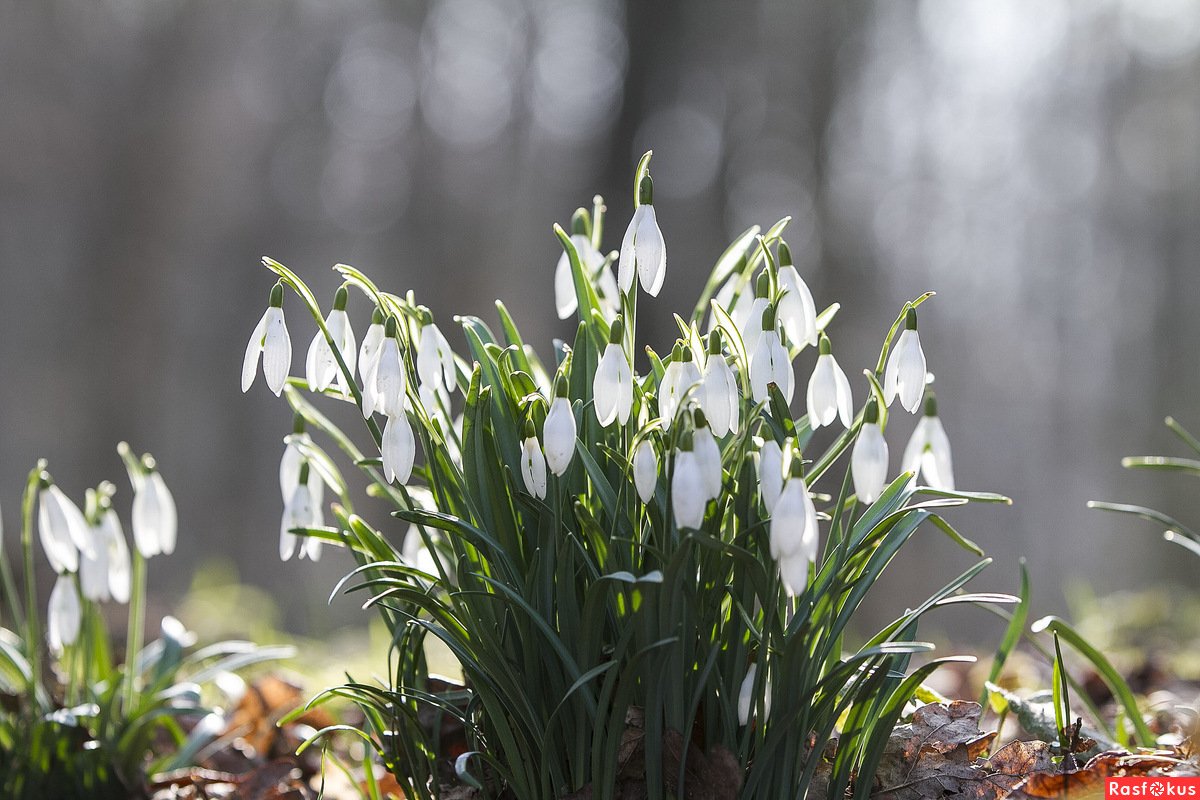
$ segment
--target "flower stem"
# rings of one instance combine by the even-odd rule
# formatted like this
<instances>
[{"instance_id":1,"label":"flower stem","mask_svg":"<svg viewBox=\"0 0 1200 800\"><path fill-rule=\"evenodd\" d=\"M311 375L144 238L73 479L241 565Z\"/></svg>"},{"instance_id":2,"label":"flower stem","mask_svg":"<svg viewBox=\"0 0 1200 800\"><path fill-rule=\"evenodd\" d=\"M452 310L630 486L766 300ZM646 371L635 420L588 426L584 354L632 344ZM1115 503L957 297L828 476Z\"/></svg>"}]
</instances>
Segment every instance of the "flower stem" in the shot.
<instances>
[{"instance_id":1,"label":"flower stem","mask_svg":"<svg viewBox=\"0 0 1200 800\"><path fill-rule=\"evenodd\" d=\"M29 474L22 500L22 518L21 539L24 567L24 576L26 595L26 622L25 641L30 668L30 678L28 688L31 712L37 708L38 689L41 679L41 632L38 617L33 555L33 512L42 473L46 466L45 460L40 460Z\"/></svg>"},{"instance_id":2,"label":"flower stem","mask_svg":"<svg viewBox=\"0 0 1200 800\"><path fill-rule=\"evenodd\" d=\"M145 558L137 548L131 548L133 551L132 590L129 608L128 627L126 641L124 700L124 712L127 718L131 715L136 692L135 683L137 678L136 665L137 658L142 649L144 629L146 581Z\"/></svg>"}]
</instances>

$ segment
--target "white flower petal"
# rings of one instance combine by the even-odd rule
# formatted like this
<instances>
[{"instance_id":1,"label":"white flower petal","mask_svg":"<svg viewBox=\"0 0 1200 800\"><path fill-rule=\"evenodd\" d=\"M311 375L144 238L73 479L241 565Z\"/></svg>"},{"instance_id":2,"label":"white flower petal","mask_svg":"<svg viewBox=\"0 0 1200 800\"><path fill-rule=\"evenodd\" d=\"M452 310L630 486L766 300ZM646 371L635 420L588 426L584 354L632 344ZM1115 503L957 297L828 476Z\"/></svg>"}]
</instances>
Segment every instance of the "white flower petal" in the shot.
<instances>
[{"instance_id":1,"label":"white flower petal","mask_svg":"<svg viewBox=\"0 0 1200 800\"><path fill-rule=\"evenodd\" d=\"M576 423L569 399L565 397L556 397L552 403L544 424L544 448L547 465L555 475L562 476L568 468L573 457L577 433Z\"/></svg>"},{"instance_id":2,"label":"white flower petal","mask_svg":"<svg viewBox=\"0 0 1200 800\"><path fill-rule=\"evenodd\" d=\"M574 286L574 282L568 254L564 251L560 256L556 266L554 279L556 311L560 319L566 319L576 311L578 302Z\"/></svg>"},{"instance_id":3,"label":"white flower petal","mask_svg":"<svg viewBox=\"0 0 1200 800\"><path fill-rule=\"evenodd\" d=\"M522 479L527 493L544 500L547 490L546 462L537 437L533 436L525 440L522 445L521 468Z\"/></svg>"},{"instance_id":4,"label":"white flower petal","mask_svg":"<svg viewBox=\"0 0 1200 800\"><path fill-rule=\"evenodd\" d=\"M694 450L697 462L700 468L706 494L709 499L715 499L719 497L721 491L723 475L720 449L708 427L701 427L694 430Z\"/></svg>"},{"instance_id":5,"label":"white flower petal","mask_svg":"<svg viewBox=\"0 0 1200 800\"><path fill-rule=\"evenodd\" d=\"M91 536L96 545L92 557L82 553L79 573L81 590L85 598L94 602L102 602L109 598L109 550L107 530L98 525L91 527Z\"/></svg>"},{"instance_id":6,"label":"white flower petal","mask_svg":"<svg viewBox=\"0 0 1200 800\"><path fill-rule=\"evenodd\" d=\"M252 332L246 348L242 367L241 380L241 388L243 393L247 392L253 383L258 367L259 358L263 351L264 338L268 319L268 315L265 311Z\"/></svg>"},{"instance_id":7,"label":"white flower petal","mask_svg":"<svg viewBox=\"0 0 1200 800\"><path fill-rule=\"evenodd\" d=\"M766 440L756 456L760 491L765 508L769 515L773 513L783 487L783 479L782 470L783 462L781 448L775 440Z\"/></svg>"},{"instance_id":8,"label":"white flower petal","mask_svg":"<svg viewBox=\"0 0 1200 800\"><path fill-rule=\"evenodd\" d=\"M927 369L926 360L922 349L917 331L905 328L899 336L885 366L884 387L885 400L889 405L899 395L902 407L914 414L920 406L926 383Z\"/></svg>"},{"instance_id":9,"label":"white flower petal","mask_svg":"<svg viewBox=\"0 0 1200 800\"><path fill-rule=\"evenodd\" d=\"M721 437L738 430L740 413L740 397L736 377L721 354L713 354L708 357L705 369L701 394L701 404L715 436Z\"/></svg>"},{"instance_id":10,"label":"white flower petal","mask_svg":"<svg viewBox=\"0 0 1200 800\"><path fill-rule=\"evenodd\" d=\"M819 356L808 385L807 394L807 407L810 426L815 430L833 421L837 414L837 389L832 355L824 354Z\"/></svg>"},{"instance_id":11,"label":"white flower petal","mask_svg":"<svg viewBox=\"0 0 1200 800\"><path fill-rule=\"evenodd\" d=\"M388 481L397 481L403 485L409 480L415 459L415 437L406 413L395 416L389 416L384 429L381 446L381 453L386 477Z\"/></svg>"},{"instance_id":12,"label":"white flower petal","mask_svg":"<svg viewBox=\"0 0 1200 800\"><path fill-rule=\"evenodd\" d=\"M105 529L109 551L108 558L108 571L109 593L115 602L123 604L128 603L131 595L131 561L130 554L120 522L116 513L111 510L104 514L101 524Z\"/></svg>"},{"instance_id":13,"label":"white flower petal","mask_svg":"<svg viewBox=\"0 0 1200 800\"><path fill-rule=\"evenodd\" d=\"M657 485L658 475L658 460L652 442L644 438L635 449L633 461L633 470L635 487L639 497L643 503L648 503L653 496Z\"/></svg>"},{"instance_id":14,"label":"white flower petal","mask_svg":"<svg viewBox=\"0 0 1200 800\"><path fill-rule=\"evenodd\" d=\"M385 338L378 365L375 370L376 409L390 418L404 415L406 407L407 378L397 343L394 338Z\"/></svg>"},{"instance_id":15,"label":"white flower petal","mask_svg":"<svg viewBox=\"0 0 1200 800\"><path fill-rule=\"evenodd\" d=\"M789 340L796 345L816 345L818 341L815 304L809 289L793 265L787 265L779 268L778 279L780 286L785 292L779 304L779 315L780 321Z\"/></svg>"},{"instance_id":16,"label":"white flower petal","mask_svg":"<svg viewBox=\"0 0 1200 800\"><path fill-rule=\"evenodd\" d=\"M266 325L262 358L263 364L263 374L268 386L273 393L279 396L287 379L292 356L292 348L282 309L277 307L268 307L266 314Z\"/></svg>"},{"instance_id":17,"label":"white flower petal","mask_svg":"<svg viewBox=\"0 0 1200 800\"><path fill-rule=\"evenodd\" d=\"M778 334L774 331L766 331L760 337L752 358L750 368L750 377L753 400L757 403L765 401L768 397L768 385L774 382L779 388L787 404L791 402L794 392L794 376L790 358L780 342Z\"/></svg>"},{"instance_id":18,"label":"white flower petal","mask_svg":"<svg viewBox=\"0 0 1200 800\"><path fill-rule=\"evenodd\" d=\"M632 375L622 347L615 343L609 343L599 361L593 382L594 410L601 425L606 427L619 418L621 424L627 423L632 403Z\"/></svg>"},{"instance_id":19,"label":"white flower petal","mask_svg":"<svg viewBox=\"0 0 1200 800\"><path fill-rule=\"evenodd\" d=\"M749 667L746 675L742 682L739 691L738 706L739 724L745 726L749 721L751 716L755 711L755 700L753 692L757 674L757 663L752 663ZM772 695L770 682L768 678L763 679L763 710L764 718L769 717L770 713Z\"/></svg>"},{"instance_id":20,"label":"white flower petal","mask_svg":"<svg viewBox=\"0 0 1200 800\"><path fill-rule=\"evenodd\" d=\"M638 271L636 261L636 237L638 229L650 206L642 205L635 210L623 238L618 261L618 284L622 292L627 294L633 286L634 282L637 278Z\"/></svg>"},{"instance_id":21,"label":"white flower petal","mask_svg":"<svg viewBox=\"0 0 1200 800\"><path fill-rule=\"evenodd\" d=\"M855 493L859 502L867 504L874 502L880 495L886 482L888 463L888 448L878 423L863 423L852 451L851 464Z\"/></svg>"},{"instance_id":22,"label":"white flower petal","mask_svg":"<svg viewBox=\"0 0 1200 800\"><path fill-rule=\"evenodd\" d=\"M666 248L665 241L657 223L654 207L648 204L641 207L647 209L638 225L635 242L638 276L642 287L650 296L657 296L665 280L666 268Z\"/></svg>"},{"instance_id":23,"label":"white flower petal","mask_svg":"<svg viewBox=\"0 0 1200 800\"><path fill-rule=\"evenodd\" d=\"M50 650L57 655L61 655L65 646L74 643L78 637L82 618L81 604L73 581L68 575L59 575L53 588L49 599L47 617L47 637Z\"/></svg>"},{"instance_id":24,"label":"white flower petal","mask_svg":"<svg viewBox=\"0 0 1200 800\"><path fill-rule=\"evenodd\" d=\"M691 451L677 451L672 482L672 508L676 524L678 528L699 529L703 523L708 497L700 463L695 453Z\"/></svg>"}]
</instances>

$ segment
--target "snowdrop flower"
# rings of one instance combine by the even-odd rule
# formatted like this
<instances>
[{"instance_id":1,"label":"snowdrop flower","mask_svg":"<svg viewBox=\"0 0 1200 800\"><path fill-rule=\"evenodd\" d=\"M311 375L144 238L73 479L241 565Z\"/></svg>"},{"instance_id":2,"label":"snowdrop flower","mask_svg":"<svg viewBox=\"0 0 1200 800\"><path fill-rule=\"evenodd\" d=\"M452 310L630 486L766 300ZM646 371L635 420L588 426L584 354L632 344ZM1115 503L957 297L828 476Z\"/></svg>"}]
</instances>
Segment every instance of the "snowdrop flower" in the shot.
<instances>
[{"instance_id":1,"label":"snowdrop flower","mask_svg":"<svg viewBox=\"0 0 1200 800\"><path fill-rule=\"evenodd\" d=\"M107 548L107 566L108 594L115 602L124 604L129 602L131 591L131 561L130 554L118 516L110 507L102 507L99 528L98 546Z\"/></svg>"},{"instance_id":2,"label":"snowdrop flower","mask_svg":"<svg viewBox=\"0 0 1200 800\"><path fill-rule=\"evenodd\" d=\"M109 580L109 548L106 533L99 524L88 526L95 546L92 555L81 553L79 570L80 590L85 598L94 602L103 602L110 597Z\"/></svg>"},{"instance_id":3,"label":"snowdrop flower","mask_svg":"<svg viewBox=\"0 0 1200 800\"><path fill-rule=\"evenodd\" d=\"M650 438L644 438L639 443L634 452L633 461L633 471L635 487L639 497L644 504L649 503L655 492L658 476L658 461L654 446Z\"/></svg>"},{"instance_id":4,"label":"snowdrop flower","mask_svg":"<svg viewBox=\"0 0 1200 800\"><path fill-rule=\"evenodd\" d=\"M610 327L609 341L598 363L593 382L594 411L601 426L607 427L615 420L625 425L629 417L633 399L632 372L622 344L623 336L623 321L618 317Z\"/></svg>"},{"instance_id":5,"label":"snowdrop flower","mask_svg":"<svg viewBox=\"0 0 1200 800\"><path fill-rule=\"evenodd\" d=\"M775 383L783 395L785 402L790 403L794 393L794 375L790 357L781 342L774 325L775 319L774 307L768 306L762 313L762 333L753 352L750 365L750 376L752 399L757 403L767 400L769 384Z\"/></svg>"},{"instance_id":6,"label":"snowdrop flower","mask_svg":"<svg viewBox=\"0 0 1200 800\"><path fill-rule=\"evenodd\" d=\"M619 257L618 282L622 292L628 293L634 285L635 272L643 290L652 296L657 296L664 282L666 266L666 248L665 241L657 223L653 202L653 182L647 174L642 179L639 189L639 202L623 239Z\"/></svg>"},{"instance_id":7,"label":"snowdrop flower","mask_svg":"<svg viewBox=\"0 0 1200 800\"><path fill-rule=\"evenodd\" d=\"M747 357L752 357L756 350L757 345L763 331L774 329L774 322L768 327L763 320L763 315L770 303L770 276L764 272L759 275L757 282L753 300L745 314L740 332Z\"/></svg>"},{"instance_id":8,"label":"snowdrop flower","mask_svg":"<svg viewBox=\"0 0 1200 800\"><path fill-rule=\"evenodd\" d=\"M247 393L257 373L259 358L261 354L263 376L270 390L279 397L281 393L289 372L292 354L292 348L282 309L283 285L277 282L271 290L269 306L252 333L245 352L241 378L241 390Z\"/></svg>"},{"instance_id":9,"label":"snowdrop flower","mask_svg":"<svg viewBox=\"0 0 1200 800\"><path fill-rule=\"evenodd\" d=\"M564 249L557 262L554 281L556 310L560 319L566 319L577 310L577 296L568 252ZM574 246L585 274L593 276L603 264L604 258L594 246L587 234L586 212L582 208L573 215L571 242Z\"/></svg>"},{"instance_id":10,"label":"snowdrop flower","mask_svg":"<svg viewBox=\"0 0 1200 800\"><path fill-rule=\"evenodd\" d=\"M298 413L294 418L293 433L287 440L284 452L280 462L279 477L281 496L285 505L290 499L299 483L302 466L307 460L302 451L302 445L311 445L311 439L305 431L305 421ZM314 469L309 471L307 484L310 491L314 507L318 509L322 509L325 483L319 472Z\"/></svg>"},{"instance_id":11,"label":"snowdrop flower","mask_svg":"<svg viewBox=\"0 0 1200 800\"><path fill-rule=\"evenodd\" d=\"M146 470L134 484L134 498L132 512L132 525L135 544L142 555L148 558L160 553L170 555L175 549L177 533L177 510L173 497L151 459L147 457L144 461Z\"/></svg>"},{"instance_id":12,"label":"snowdrop flower","mask_svg":"<svg viewBox=\"0 0 1200 800\"><path fill-rule=\"evenodd\" d=\"M545 439L544 449L547 466L557 476L562 476L568 468L573 458L577 433L576 421L568 394L568 384L565 376L559 376L556 387L556 394L545 419L543 432Z\"/></svg>"},{"instance_id":13,"label":"snowdrop flower","mask_svg":"<svg viewBox=\"0 0 1200 800\"><path fill-rule=\"evenodd\" d=\"M919 421L903 454L901 469L906 472L919 473L931 488L953 491L955 487L951 454L948 438L937 414L937 403L932 391L926 395L924 414Z\"/></svg>"},{"instance_id":14,"label":"snowdrop flower","mask_svg":"<svg viewBox=\"0 0 1200 800\"><path fill-rule=\"evenodd\" d=\"M761 447L756 457L760 491L765 508L769 515L773 512L783 487L783 460L782 451L778 443L773 439L767 439Z\"/></svg>"},{"instance_id":15,"label":"snowdrop flower","mask_svg":"<svg viewBox=\"0 0 1200 800\"><path fill-rule=\"evenodd\" d=\"M878 405L874 398L868 402L864 415L864 419L852 452L851 463L855 493L859 502L868 504L873 502L879 497L886 482L889 452L888 447L878 423Z\"/></svg>"},{"instance_id":16,"label":"snowdrop flower","mask_svg":"<svg viewBox=\"0 0 1200 800\"><path fill-rule=\"evenodd\" d=\"M398 322L394 316L389 316L386 323L384 339L380 349L379 361L375 369L375 404L373 410L381 412L390 418L404 416L406 408L407 377L398 342Z\"/></svg>"},{"instance_id":17,"label":"snowdrop flower","mask_svg":"<svg viewBox=\"0 0 1200 800\"><path fill-rule=\"evenodd\" d=\"M818 336L815 303L809 289L793 264L790 249L782 240L779 245L779 260L778 283L784 293L779 302L779 321L789 341L795 346L812 345L818 344Z\"/></svg>"},{"instance_id":18,"label":"snowdrop flower","mask_svg":"<svg viewBox=\"0 0 1200 800\"><path fill-rule=\"evenodd\" d=\"M708 497L701 461L693 450L677 450L671 487L673 513L677 528L700 529L704 519Z\"/></svg>"},{"instance_id":19,"label":"snowdrop flower","mask_svg":"<svg viewBox=\"0 0 1200 800\"><path fill-rule=\"evenodd\" d=\"M707 420L702 410L697 409L694 416L695 426L693 433L693 449L703 482L705 494L708 499L717 499L721 492L723 475L720 449L708 425Z\"/></svg>"},{"instance_id":20,"label":"snowdrop flower","mask_svg":"<svg viewBox=\"0 0 1200 800\"><path fill-rule=\"evenodd\" d=\"M777 560L785 589L790 596L794 596L802 591L807 584L809 564L816 562L818 545L818 527L815 508L800 472L801 459L797 453L792 460L792 475L786 482L770 520L769 539L771 555Z\"/></svg>"},{"instance_id":21,"label":"snowdrop flower","mask_svg":"<svg viewBox=\"0 0 1200 800\"><path fill-rule=\"evenodd\" d=\"M94 548L89 529L80 509L46 476L39 491L38 529L41 545L54 571L60 574L77 572L79 566L79 550L94 555Z\"/></svg>"},{"instance_id":22,"label":"snowdrop flower","mask_svg":"<svg viewBox=\"0 0 1200 800\"><path fill-rule=\"evenodd\" d=\"M909 308L906 314L905 326L890 354L885 369L883 390L886 402L889 406L898 395L903 408L914 414L920 405L926 384L927 366L917 330L917 321L915 309Z\"/></svg>"},{"instance_id":23,"label":"snowdrop flower","mask_svg":"<svg viewBox=\"0 0 1200 800\"><path fill-rule=\"evenodd\" d=\"M521 473L524 485L528 493L540 499L545 499L547 491L547 484L546 461L531 421L527 421L525 427L525 438L522 445L521 462Z\"/></svg>"},{"instance_id":24,"label":"snowdrop flower","mask_svg":"<svg viewBox=\"0 0 1200 800\"><path fill-rule=\"evenodd\" d=\"M423 323L417 348L417 360L416 367L421 383L436 388L444 387L448 392L453 392L457 387L457 380L454 354L448 342L427 311L422 314Z\"/></svg>"},{"instance_id":25,"label":"snowdrop flower","mask_svg":"<svg viewBox=\"0 0 1200 800\"><path fill-rule=\"evenodd\" d=\"M386 479L390 482L408 483L415 460L416 446L415 436L406 412L393 416L388 416L382 436L381 453Z\"/></svg>"},{"instance_id":26,"label":"snowdrop flower","mask_svg":"<svg viewBox=\"0 0 1200 800\"><path fill-rule=\"evenodd\" d=\"M306 360L306 378L311 391L323 392L336 382L343 395L349 391L346 375L342 373L325 333L318 328L308 350ZM345 309L349 291L343 286L336 291L334 305L325 321L328 332L350 373L353 374L357 359L357 347L354 333Z\"/></svg>"},{"instance_id":27,"label":"snowdrop flower","mask_svg":"<svg viewBox=\"0 0 1200 800\"><path fill-rule=\"evenodd\" d=\"M849 428L853 415L853 403L849 381L832 354L830 341L823 332L820 336L820 354L808 385L807 396L807 406L810 425L814 430L831 423L838 417L845 428Z\"/></svg>"},{"instance_id":28,"label":"snowdrop flower","mask_svg":"<svg viewBox=\"0 0 1200 800\"><path fill-rule=\"evenodd\" d=\"M708 418L714 436L722 437L739 429L741 400L736 376L726 361L722 351L722 338L719 330L715 330L709 334L709 347L699 396L700 404Z\"/></svg>"},{"instance_id":29,"label":"snowdrop flower","mask_svg":"<svg viewBox=\"0 0 1200 800\"><path fill-rule=\"evenodd\" d=\"M659 387L659 408L663 429L668 430L673 422L680 405L688 390L701 381L700 371L693 361L691 348L677 343L674 349L670 363L665 367L664 376Z\"/></svg>"},{"instance_id":30,"label":"snowdrop flower","mask_svg":"<svg viewBox=\"0 0 1200 800\"><path fill-rule=\"evenodd\" d=\"M279 552L281 560L289 560L296 551L298 535L291 533L291 529L312 527L315 525L313 500L308 485L310 468L307 460L302 466L297 484L283 511L280 528ZM307 554L315 560L319 554L319 546L310 549L307 538L300 554L302 558Z\"/></svg>"},{"instance_id":31,"label":"snowdrop flower","mask_svg":"<svg viewBox=\"0 0 1200 800\"><path fill-rule=\"evenodd\" d=\"M359 349L357 364L362 384L362 411L365 418L369 418L379 407L379 401L376 391L375 369L377 369L382 352L382 346L385 334L384 317L382 312L377 306L372 315L372 319Z\"/></svg>"},{"instance_id":32,"label":"snowdrop flower","mask_svg":"<svg viewBox=\"0 0 1200 800\"><path fill-rule=\"evenodd\" d=\"M757 671L757 663L752 663L749 667L746 675L740 687L738 701L738 709L739 725L744 726L749 722L751 715L755 709L753 692ZM763 706L764 718L769 717L771 705L771 686L768 678L763 681Z\"/></svg>"},{"instance_id":33,"label":"snowdrop flower","mask_svg":"<svg viewBox=\"0 0 1200 800\"><path fill-rule=\"evenodd\" d=\"M50 651L56 655L61 655L66 645L74 643L78 637L82 618L81 604L72 578L65 574L59 574L49 598L47 618L47 638Z\"/></svg>"}]
</instances>

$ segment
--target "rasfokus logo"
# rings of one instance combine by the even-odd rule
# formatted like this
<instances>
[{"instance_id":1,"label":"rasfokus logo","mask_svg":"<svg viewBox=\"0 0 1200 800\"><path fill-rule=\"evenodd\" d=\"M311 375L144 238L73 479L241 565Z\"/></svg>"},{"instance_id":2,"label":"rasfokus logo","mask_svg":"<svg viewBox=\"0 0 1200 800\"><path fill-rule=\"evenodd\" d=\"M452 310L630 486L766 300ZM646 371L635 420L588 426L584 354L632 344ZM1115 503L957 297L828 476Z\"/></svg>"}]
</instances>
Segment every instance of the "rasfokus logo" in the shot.
<instances>
[{"instance_id":1,"label":"rasfokus logo","mask_svg":"<svg viewBox=\"0 0 1200 800\"><path fill-rule=\"evenodd\" d=\"M1200 800L1200 777L1168 776L1140 776L1136 777L1109 777L1105 779L1105 800L1113 800L1119 798L1144 798L1151 800L1174 798L1196 798Z\"/></svg>"}]
</instances>

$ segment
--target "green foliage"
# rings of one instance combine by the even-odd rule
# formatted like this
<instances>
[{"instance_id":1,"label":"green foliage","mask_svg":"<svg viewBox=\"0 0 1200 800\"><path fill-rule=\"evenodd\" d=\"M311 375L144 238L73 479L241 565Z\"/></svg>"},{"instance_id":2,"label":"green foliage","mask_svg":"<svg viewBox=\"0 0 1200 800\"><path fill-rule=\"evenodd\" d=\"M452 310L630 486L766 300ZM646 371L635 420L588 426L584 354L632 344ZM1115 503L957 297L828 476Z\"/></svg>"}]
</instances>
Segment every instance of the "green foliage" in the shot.
<instances>
[{"instance_id":1,"label":"green foliage","mask_svg":"<svg viewBox=\"0 0 1200 800\"><path fill-rule=\"evenodd\" d=\"M912 657L933 649L917 637L923 615L948 603L1012 603L1016 598L961 590L989 562L985 558L865 641L851 643L849 629L866 595L900 549L927 523L970 552L982 554L940 515L967 502L1008 502L998 495L928 489L904 472L871 504L857 502L847 458L863 422L861 406L849 427L821 447L806 415L795 418L777 386L763 403L750 402L750 359L730 312L761 270L774 282L785 219L760 237L748 230L722 255L690 320L679 319L681 343L664 358L646 348L648 370L634 378L629 422L600 425L592 385L616 312L625 322L620 345L629 364L636 363L637 282L608 307L600 273L584 262L573 238L556 228L569 265L579 320L573 343L556 349L553 370L544 367L500 303L498 333L476 317L459 317L468 351L454 363L463 395L457 424L444 400L419 392L419 343L428 312L411 297L383 292L363 273L342 264L334 268L385 317L394 317L407 381L407 413L421 454L407 484L386 481L377 455L383 439L379 423L368 414L366 451L313 405L307 381L291 378L283 392L292 409L359 468L402 525L374 526L355 512L348 483L328 468L335 524L293 531L350 549L359 565L334 591L359 592L385 618L393 636L385 682L349 682L314 699L350 698L364 711L368 740L411 797L431 798L450 775L492 797L557 798L590 786L591 798L614 798L632 718L642 719L647 796L660 799L685 781L687 760L665 758L666 741L680 732L704 753L722 747L737 759L742 798L802 797L819 771L830 780L829 796L868 796L875 765L894 723L937 660L907 675ZM689 449L700 425L689 409L700 389L688 389L674 420L659 419L664 374L686 357L704 364L705 346L699 327L707 309L721 331L740 391L741 426L720 438L721 491L706 503L699 527L677 525L673 508L678 451ZM762 501L755 457L765 441L774 441L798 463L819 504L823 543L794 597L786 591L770 547L771 519ZM527 421L544 445L555 377L565 379L577 432L570 464L561 475L549 474L544 499L523 479L522 456ZM304 281L282 264L263 261L301 299L334 352L350 391L326 390L325 397L362 406L370 375L359 386L328 330L322 310ZM445 644L461 664L466 686L451 692L432 691L423 646L431 636ZM644 440L653 443L659 466L653 493L644 504L634 488L634 451ZM889 348L909 309L929 298L926 294L901 308L869 377L885 423L887 404L879 387ZM466 730L467 753L444 752L430 718L456 719ZM752 665L749 720L739 720L739 695ZM333 464L323 447L310 441L304 452L316 463ZM836 304L817 319L821 330L833 320ZM602 226L603 205L596 203L593 234ZM786 342L792 360L805 344ZM831 764L821 754L837 739ZM727 286L722 302L706 300Z\"/></svg>"}]
</instances>

